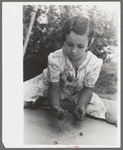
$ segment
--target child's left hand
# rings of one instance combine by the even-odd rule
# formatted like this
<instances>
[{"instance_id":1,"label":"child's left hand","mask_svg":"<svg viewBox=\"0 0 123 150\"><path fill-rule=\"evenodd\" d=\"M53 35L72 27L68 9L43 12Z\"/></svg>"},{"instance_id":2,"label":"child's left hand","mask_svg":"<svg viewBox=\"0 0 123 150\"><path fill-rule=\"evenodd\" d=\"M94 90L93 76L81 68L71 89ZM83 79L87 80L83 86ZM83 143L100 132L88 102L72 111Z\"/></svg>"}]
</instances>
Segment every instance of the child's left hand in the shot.
<instances>
[{"instance_id":1,"label":"child's left hand","mask_svg":"<svg viewBox=\"0 0 123 150\"><path fill-rule=\"evenodd\" d=\"M86 110L85 107L77 105L75 108L74 113L73 114L76 119L81 121L85 119Z\"/></svg>"}]
</instances>

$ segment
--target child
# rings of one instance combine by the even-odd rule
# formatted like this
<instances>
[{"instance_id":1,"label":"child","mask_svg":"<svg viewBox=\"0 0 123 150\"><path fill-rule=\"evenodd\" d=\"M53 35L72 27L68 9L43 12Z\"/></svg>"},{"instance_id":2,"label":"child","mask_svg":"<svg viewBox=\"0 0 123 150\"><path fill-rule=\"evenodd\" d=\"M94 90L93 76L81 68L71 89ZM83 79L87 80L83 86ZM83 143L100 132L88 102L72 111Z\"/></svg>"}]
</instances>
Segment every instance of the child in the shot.
<instances>
[{"instance_id":1,"label":"child","mask_svg":"<svg viewBox=\"0 0 123 150\"><path fill-rule=\"evenodd\" d=\"M65 46L61 49L49 54L48 59L48 68L44 69L43 73L32 79L28 81L24 82L24 107L32 107L37 101L41 101L38 103L43 103L45 99L42 98L48 98L48 103L51 109L55 116L60 120L64 119L67 114L69 109L70 109L69 104L74 104L74 109L73 113L76 119L81 120L85 119L85 113L95 117L104 119L108 122L114 124L116 123L116 113L109 111L107 111L102 101L93 91L94 86L99 76L102 64L102 59L98 59L91 51L87 51L88 47L92 44L93 40L94 30L92 25L87 18L81 16L77 16L71 18L66 21L62 30L62 41ZM62 106L65 100L67 100L68 104L67 110L64 110Z\"/></svg>"}]
</instances>

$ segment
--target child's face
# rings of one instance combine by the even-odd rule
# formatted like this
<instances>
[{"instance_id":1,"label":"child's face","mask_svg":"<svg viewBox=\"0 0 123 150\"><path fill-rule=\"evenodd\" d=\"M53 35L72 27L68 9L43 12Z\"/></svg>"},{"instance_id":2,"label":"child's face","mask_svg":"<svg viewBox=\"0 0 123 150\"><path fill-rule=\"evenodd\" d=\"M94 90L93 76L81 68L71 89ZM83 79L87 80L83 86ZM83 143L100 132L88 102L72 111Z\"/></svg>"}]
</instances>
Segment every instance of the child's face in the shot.
<instances>
[{"instance_id":1,"label":"child's face","mask_svg":"<svg viewBox=\"0 0 123 150\"><path fill-rule=\"evenodd\" d=\"M64 43L65 51L65 52L71 60L75 60L82 57L82 55L83 57L87 48L89 39L88 40L87 33L86 33L83 35L76 34L75 32L71 31L72 32L68 35L66 35L66 39Z\"/></svg>"}]
</instances>

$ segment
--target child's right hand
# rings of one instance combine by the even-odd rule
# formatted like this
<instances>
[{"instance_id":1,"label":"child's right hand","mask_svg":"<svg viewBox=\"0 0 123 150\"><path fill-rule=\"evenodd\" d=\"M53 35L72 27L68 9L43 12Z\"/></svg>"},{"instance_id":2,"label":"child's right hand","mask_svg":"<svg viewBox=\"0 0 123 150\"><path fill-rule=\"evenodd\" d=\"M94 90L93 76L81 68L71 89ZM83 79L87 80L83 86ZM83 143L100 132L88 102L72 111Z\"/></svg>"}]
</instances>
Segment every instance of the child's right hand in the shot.
<instances>
[{"instance_id":1,"label":"child's right hand","mask_svg":"<svg viewBox=\"0 0 123 150\"><path fill-rule=\"evenodd\" d=\"M53 105L52 111L53 113L60 121L64 119L68 112L67 110L63 110L60 106L56 105L54 107Z\"/></svg>"}]
</instances>

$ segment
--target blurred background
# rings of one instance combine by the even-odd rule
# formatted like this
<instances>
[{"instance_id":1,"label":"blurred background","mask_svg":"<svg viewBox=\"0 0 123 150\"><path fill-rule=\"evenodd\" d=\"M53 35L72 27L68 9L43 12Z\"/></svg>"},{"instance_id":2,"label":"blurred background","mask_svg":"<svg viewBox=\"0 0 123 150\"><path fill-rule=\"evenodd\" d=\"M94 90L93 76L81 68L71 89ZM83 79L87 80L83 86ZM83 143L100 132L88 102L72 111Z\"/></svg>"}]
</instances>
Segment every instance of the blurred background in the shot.
<instances>
[{"instance_id":1,"label":"blurred background","mask_svg":"<svg viewBox=\"0 0 123 150\"><path fill-rule=\"evenodd\" d=\"M103 59L104 62L102 68L99 78L95 86L94 92L96 92L102 98L112 100L117 100L117 77L118 61L117 63L118 55L118 24L119 22L118 9L117 5L109 3L111 4L100 4L66 5L38 5L38 10L37 10L33 26L31 32L29 40L24 57L23 63L24 67L24 81L28 80L42 73L43 69L47 67L47 57L50 53L62 48L61 37L61 30L63 26L64 21L71 16L74 16L78 14L87 15L94 25L95 33L94 38L95 38L94 42L89 49L91 51L98 57ZM23 43L24 45L30 22L31 18L34 11L34 5L23 5Z\"/></svg>"}]
</instances>

